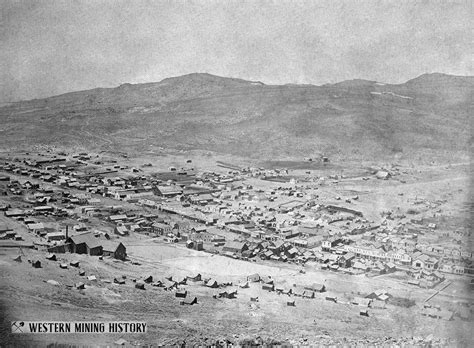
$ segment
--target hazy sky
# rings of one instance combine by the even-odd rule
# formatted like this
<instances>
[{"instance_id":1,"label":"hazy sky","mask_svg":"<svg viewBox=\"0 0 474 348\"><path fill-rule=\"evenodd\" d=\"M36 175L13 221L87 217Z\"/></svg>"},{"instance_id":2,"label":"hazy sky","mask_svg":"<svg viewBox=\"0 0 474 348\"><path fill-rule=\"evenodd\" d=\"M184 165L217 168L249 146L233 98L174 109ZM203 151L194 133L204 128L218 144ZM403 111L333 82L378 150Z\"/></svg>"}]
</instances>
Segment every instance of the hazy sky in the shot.
<instances>
[{"instance_id":1,"label":"hazy sky","mask_svg":"<svg viewBox=\"0 0 474 348\"><path fill-rule=\"evenodd\" d=\"M441 72L460 75L473 75L472 54L472 0L380 1L334 1L290 1L286 0L234 1L159 1L81 1L1 0L0 8L0 102L43 97L78 90L100 87L114 87L122 83L155 82L167 77L199 72L261 81L268 84L301 83L321 84L356 78L361 78L394 83L402 82L426 72Z\"/></svg>"}]
</instances>

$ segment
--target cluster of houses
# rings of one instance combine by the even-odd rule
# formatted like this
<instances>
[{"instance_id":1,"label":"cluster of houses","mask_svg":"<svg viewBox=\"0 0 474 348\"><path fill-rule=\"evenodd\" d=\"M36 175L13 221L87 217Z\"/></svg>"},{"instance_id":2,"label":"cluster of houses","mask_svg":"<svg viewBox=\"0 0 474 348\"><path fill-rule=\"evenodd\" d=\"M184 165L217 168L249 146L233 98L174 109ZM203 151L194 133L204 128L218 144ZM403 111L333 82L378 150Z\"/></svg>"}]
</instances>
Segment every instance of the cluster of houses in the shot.
<instances>
[{"instance_id":1,"label":"cluster of houses","mask_svg":"<svg viewBox=\"0 0 474 348\"><path fill-rule=\"evenodd\" d=\"M5 195L21 195L30 208L21 209L4 206L5 216L23 221L30 231L55 244L62 243L72 245L74 236L66 237L64 233L49 230L34 216L57 218L66 216L79 219L98 218L112 224L114 233L119 237L125 237L131 233L141 233L153 236L163 236L174 242L182 242L189 248L204 250L211 246L226 256L247 259L257 258L279 262L320 263L322 268L334 271L381 274L404 269L423 286L431 286L443 279L442 273L472 274L472 252L460 245L445 247L422 241L436 229L436 223L411 220L388 212L381 224L377 225L366 220L361 212L353 209L348 205L322 204L314 190L288 177L286 170L266 170L262 168L240 168L223 163L218 164L230 170L226 174L211 172L195 172L193 168L172 169L147 176L136 170L124 175L129 168L110 160L108 164L84 152L70 157L59 156L31 159L27 157L5 160L0 170L41 180L49 185L44 187L26 180L22 183L2 175ZM122 208L121 204L106 206L101 204L101 196L137 205L137 212ZM281 186L261 189L244 179L259 179L276 181ZM86 223L79 223L73 228L76 233L90 232ZM93 237L85 251L96 253ZM110 247L103 245L102 250L110 251ZM211 228L225 233L209 232ZM358 200L357 195L347 200ZM60 189L50 189L53 184Z\"/></svg>"}]
</instances>

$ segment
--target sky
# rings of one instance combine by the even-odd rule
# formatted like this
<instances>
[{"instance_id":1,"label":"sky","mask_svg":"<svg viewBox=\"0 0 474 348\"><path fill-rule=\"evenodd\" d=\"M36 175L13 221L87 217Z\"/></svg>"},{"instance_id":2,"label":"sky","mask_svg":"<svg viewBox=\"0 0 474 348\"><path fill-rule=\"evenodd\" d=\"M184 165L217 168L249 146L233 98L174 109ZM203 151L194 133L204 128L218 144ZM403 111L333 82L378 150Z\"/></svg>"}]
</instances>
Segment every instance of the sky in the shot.
<instances>
[{"instance_id":1,"label":"sky","mask_svg":"<svg viewBox=\"0 0 474 348\"><path fill-rule=\"evenodd\" d=\"M115 87L123 83L156 82L168 77L200 72L259 81L269 84L302 83L317 85L358 78L390 83L401 83L425 73L439 72L457 75L473 75L472 0L427 0L415 1L393 0L350 0L262 0L258 1L240 0L166 0L115 1L49 0L1 0L0 5L0 103L44 97L73 91L102 87Z\"/></svg>"}]
</instances>

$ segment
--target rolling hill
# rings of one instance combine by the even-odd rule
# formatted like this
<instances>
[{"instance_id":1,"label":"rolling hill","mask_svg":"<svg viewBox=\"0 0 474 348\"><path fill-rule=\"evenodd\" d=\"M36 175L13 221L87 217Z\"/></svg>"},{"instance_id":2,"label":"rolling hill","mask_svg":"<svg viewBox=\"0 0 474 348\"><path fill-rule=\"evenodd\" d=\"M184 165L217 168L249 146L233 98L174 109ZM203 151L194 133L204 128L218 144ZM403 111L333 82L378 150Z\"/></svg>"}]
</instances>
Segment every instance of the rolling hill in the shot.
<instances>
[{"instance_id":1,"label":"rolling hill","mask_svg":"<svg viewBox=\"0 0 474 348\"><path fill-rule=\"evenodd\" d=\"M18 102L0 108L0 147L5 150L37 144L59 145L93 150L124 151L137 154L155 146L186 150L197 149L261 159L289 158L325 155L341 159L371 160L397 158L420 160L431 158L467 158L471 141L470 124L474 77L462 77L435 73L422 75L403 84L394 85L362 80L354 80L320 86L306 85L266 85L262 83L202 74L192 74L166 79L158 83L124 84L115 88L102 88L70 93L43 99Z\"/></svg>"}]
</instances>

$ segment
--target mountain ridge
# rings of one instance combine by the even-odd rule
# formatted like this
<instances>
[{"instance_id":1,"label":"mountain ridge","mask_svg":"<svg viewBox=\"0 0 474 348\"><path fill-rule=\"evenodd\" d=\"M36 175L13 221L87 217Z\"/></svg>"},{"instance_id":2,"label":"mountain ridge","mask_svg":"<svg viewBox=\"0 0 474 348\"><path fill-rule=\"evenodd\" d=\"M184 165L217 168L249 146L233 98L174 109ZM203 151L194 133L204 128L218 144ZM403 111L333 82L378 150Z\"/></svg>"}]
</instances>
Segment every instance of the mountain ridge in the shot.
<instances>
[{"instance_id":1,"label":"mountain ridge","mask_svg":"<svg viewBox=\"0 0 474 348\"><path fill-rule=\"evenodd\" d=\"M253 83L265 86L279 86L283 87L287 86L296 87L324 87L341 85L350 85L354 82L361 82L367 84L367 85L379 83L383 85L388 85L399 86L418 81L430 79L430 77L435 76L456 79L466 79L474 81L474 76L466 75L468 76L448 74L435 72L433 73L425 73L399 84L386 83L381 81L369 80L360 78L345 80L333 83L327 83L319 85L308 83L300 84L296 83L274 84L267 84L260 81L255 81L238 78L221 76L208 73L192 73L165 78L160 81L139 83L132 83L126 82L114 87L99 87L62 93L41 98L37 98L21 100L10 102L5 102L6 106L19 103L37 101L69 95L77 93L83 93L95 91L115 90L126 87L149 86L155 86L166 82L189 78L194 76L207 77L211 77L216 80L220 80L239 81L243 83ZM0 106L1 109L4 106Z\"/></svg>"},{"instance_id":2,"label":"mountain ridge","mask_svg":"<svg viewBox=\"0 0 474 348\"><path fill-rule=\"evenodd\" d=\"M468 126L474 78L442 74L423 74L402 84L390 84L358 79L323 85L267 85L257 81L250 81L207 74L195 73L182 76L166 78L159 82L140 84L125 84L112 88L100 88L63 94L47 98L18 102L12 105L0 107L1 134L0 147L9 148L32 144L49 144L79 147L100 150L141 151L152 146L190 150L201 150L249 157L274 158L310 157L325 154L335 157L369 159L399 157L410 159L441 155L447 158L454 156L464 157L469 153L470 137Z\"/></svg>"}]
</instances>

